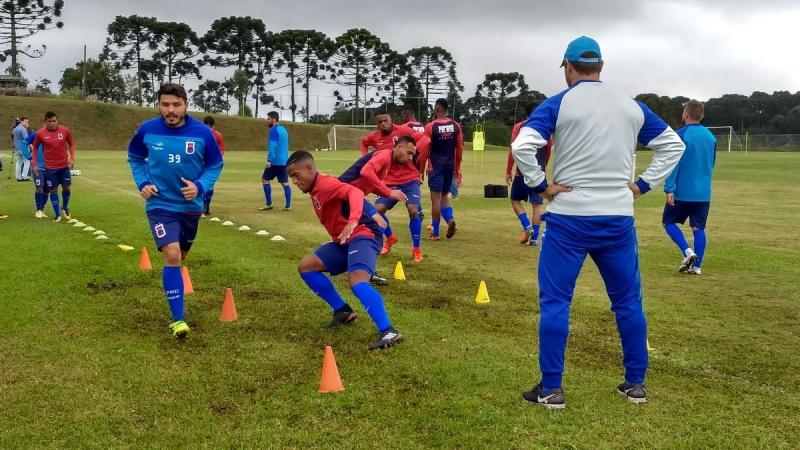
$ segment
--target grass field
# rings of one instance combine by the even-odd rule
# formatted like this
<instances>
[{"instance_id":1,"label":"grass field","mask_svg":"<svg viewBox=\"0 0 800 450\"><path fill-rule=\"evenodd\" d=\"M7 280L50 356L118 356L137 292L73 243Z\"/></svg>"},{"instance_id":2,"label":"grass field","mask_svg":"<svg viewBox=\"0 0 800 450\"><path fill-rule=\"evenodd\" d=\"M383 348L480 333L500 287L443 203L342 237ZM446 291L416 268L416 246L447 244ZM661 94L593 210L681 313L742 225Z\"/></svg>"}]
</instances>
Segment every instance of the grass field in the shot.
<instances>
[{"instance_id":1,"label":"grass field","mask_svg":"<svg viewBox=\"0 0 800 450\"><path fill-rule=\"evenodd\" d=\"M262 153L229 152L212 209L217 216L287 237L285 242L276 242L205 221L188 262L196 292L186 299L192 333L186 342L175 342L167 333L169 314L160 286L160 264L122 152L82 152L71 208L75 217L112 237L105 245L76 227L33 220L32 185L1 180L0 210L12 216L0 223L1 285L0 324L0 448L539 448L800 448L800 304L800 242L798 238L800 153L719 154L709 228L709 249L701 278L676 274L680 256L659 225L664 197L657 190L639 200L636 209L651 347L648 405L636 407L614 393L622 373L620 344L597 269L588 261L580 279L573 305L565 380L567 409L557 413L524 404L519 394L537 382L537 249L517 245L518 225L507 201L481 199L483 183L501 183L506 153L488 151L484 174L475 173L468 153L462 197L454 203L460 231L454 240L423 244L427 260L413 266L402 211L391 215L402 240L378 268L386 275L400 259L409 279L383 289L389 313L407 340L386 352L367 352L375 332L365 313L353 327L334 331L321 329L330 317L327 307L304 287L295 270L298 260L326 239L305 196L297 192L294 212L260 212ZM324 345L333 345L346 392L321 396L317 391ZM337 174L356 158L356 152L318 153L321 169ZM224 324L218 318L225 287L233 287L240 319ZM148 274L137 271L139 247L149 247L156 270ZM492 303L478 306L473 300L480 280L487 281ZM138 251L123 253L115 244L130 244ZM343 291L358 311L362 310L349 291ZM638 161L641 170L650 158L645 152Z\"/></svg>"}]
</instances>

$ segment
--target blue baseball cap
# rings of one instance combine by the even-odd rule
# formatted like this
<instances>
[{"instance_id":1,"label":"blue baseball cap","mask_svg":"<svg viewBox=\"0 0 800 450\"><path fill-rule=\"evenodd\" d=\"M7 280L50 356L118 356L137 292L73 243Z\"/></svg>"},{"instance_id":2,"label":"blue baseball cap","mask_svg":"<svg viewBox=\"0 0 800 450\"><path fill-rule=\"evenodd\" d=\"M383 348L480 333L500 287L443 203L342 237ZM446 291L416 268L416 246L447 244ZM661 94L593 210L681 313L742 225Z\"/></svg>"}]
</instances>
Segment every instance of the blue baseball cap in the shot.
<instances>
[{"instance_id":1,"label":"blue baseball cap","mask_svg":"<svg viewBox=\"0 0 800 450\"><path fill-rule=\"evenodd\" d=\"M568 45L566 50L560 67L565 66L565 61L574 62L580 62L595 63L602 62L602 57L599 45L594 39L586 36L581 36L571 41ZM588 57L582 57L581 55L588 52L596 54L596 56Z\"/></svg>"}]
</instances>

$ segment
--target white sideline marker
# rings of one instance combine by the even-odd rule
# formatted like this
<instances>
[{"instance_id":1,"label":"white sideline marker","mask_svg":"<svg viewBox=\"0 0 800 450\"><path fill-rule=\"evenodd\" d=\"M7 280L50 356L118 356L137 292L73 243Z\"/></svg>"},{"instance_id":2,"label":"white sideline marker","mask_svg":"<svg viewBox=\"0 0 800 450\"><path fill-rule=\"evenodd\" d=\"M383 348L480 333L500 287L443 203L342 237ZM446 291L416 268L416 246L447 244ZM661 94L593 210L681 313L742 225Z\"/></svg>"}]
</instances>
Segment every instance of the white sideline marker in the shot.
<instances>
[{"instance_id":1,"label":"white sideline marker","mask_svg":"<svg viewBox=\"0 0 800 450\"><path fill-rule=\"evenodd\" d=\"M107 235L105 234L107 233L102 230L97 230L92 234L97 235Z\"/></svg>"},{"instance_id":2,"label":"white sideline marker","mask_svg":"<svg viewBox=\"0 0 800 450\"><path fill-rule=\"evenodd\" d=\"M285 241L285 238L279 235L275 235L275 236L271 238L271 241Z\"/></svg>"},{"instance_id":3,"label":"white sideline marker","mask_svg":"<svg viewBox=\"0 0 800 450\"><path fill-rule=\"evenodd\" d=\"M103 234L99 235L98 235L94 238L97 240L105 240L109 239L107 235Z\"/></svg>"},{"instance_id":4,"label":"white sideline marker","mask_svg":"<svg viewBox=\"0 0 800 450\"><path fill-rule=\"evenodd\" d=\"M258 236L268 236L271 234L265 230L262 229L255 233Z\"/></svg>"},{"instance_id":5,"label":"white sideline marker","mask_svg":"<svg viewBox=\"0 0 800 450\"><path fill-rule=\"evenodd\" d=\"M217 217L213 217L208 220L211 222L220 222L221 220L221 219Z\"/></svg>"},{"instance_id":6,"label":"white sideline marker","mask_svg":"<svg viewBox=\"0 0 800 450\"><path fill-rule=\"evenodd\" d=\"M231 221L226 221L221 224L224 226L232 226L235 224Z\"/></svg>"},{"instance_id":7,"label":"white sideline marker","mask_svg":"<svg viewBox=\"0 0 800 450\"><path fill-rule=\"evenodd\" d=\"M88 226L81 231L88 232L92 232L96 230L94 227Z\"/></svg>"},{"instance_id":8,"label":"white sideline marker","mask_svg":"<svg viewBox=\"0 0 800 450\"><path fill-rule=\"evenodd\" d=\"M250 227L246 225L243 225L237 229L240 231L250 231L251 229Z\"/></svg>"},{"instance_id":9,"label":"white sideline marker","mask_svg":"<svg viewBox=\"0 0 800 450\"><path fill-rule=\"evenodd\" d=\"M78 227L82 228L87 226L88 225L82 222L78 221L73 224L73 227Z\"/></svg>"}]
</instances>

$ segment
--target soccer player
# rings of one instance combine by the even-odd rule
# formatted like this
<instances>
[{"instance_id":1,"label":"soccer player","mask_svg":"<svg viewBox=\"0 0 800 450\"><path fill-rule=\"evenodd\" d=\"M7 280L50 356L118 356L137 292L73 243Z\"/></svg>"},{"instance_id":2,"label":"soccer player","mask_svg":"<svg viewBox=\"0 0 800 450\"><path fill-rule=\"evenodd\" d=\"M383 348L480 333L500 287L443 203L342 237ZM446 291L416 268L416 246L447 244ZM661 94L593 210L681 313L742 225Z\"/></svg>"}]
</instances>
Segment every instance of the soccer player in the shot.
<instances>
[{"instance_id":1,"label":"soccer player","mask_svg":"<svg viewBox=\"0 0 800 450\"><path fill-rule=\"evenodd\" d=\"M12 136L16 162L15 171L16 179L18 182L29 181L30 161L24 157L23 142L29 134L29 121L25 116L18 118L19 122L12 131Z\"/></svg>"},{"instance_id":2,"label":"soccer player","mask_svg":"<svg viewBox=\"0 0 800 450\"><path fill-rule=\"evenodd\" d=\"M43 148L41 144L34 150L32 144L36 137L37 132L33 131L28 134L20 149L23 153L23 157L29 160L33 160L32 153L36 151L37 155L38 166L34 176L35 198L35 204L36 210L34 216L37 220L47 218L43 210L47 202L47 193L45 192L46 182Z\"/></svg>"},{"instance_id":3,"label":"soccer player","mask_svg":"<svg viewBox=\"0 0 800 450\"><path fill-rule=\"evenodd\" d=\"M57 113L48 110L45 114L45 127L36 132L36 137L31 145L35 150L41 144L43 148L43 156L45 169L46 185L55 214L54 222L61 222L62 214L66 219L70 219L69 203L71 196L71 174L70 169L74 167L76 148L71 132L68 128L59 124ZM38 176L39 165L38 152L32 152L32 162L35 176ZM62 190L62 201L59 205L58 191L60 185Z\"/></svg>"},{"instance_id":4,"label":"soccer player","mask_svg":"<svg viewBox=\"0 0 800 450\"><path fill-rule=\"evenodd\" d=\"M268 112L267 122L270 128L268 153L264 171L262 177L263 189L266 201L266 205L259 210L272 210L271 180L277 177L278 181L283 187L285 198L285 202L284 211L291 211L291 191L286 170L286 164L289 154L289 142L288 133L285 127L279 123L279 114L275 111Z\"/></svg>"},{"instance_id":5,"label":"soccer player","mask_svg":"<svg viewBox=\"0 0 800 450\"><path fill-rule=\"evenodd\" d=\"M533 246L537 246L541 223L541 215L543 211L543 198L526 185L523 177L518 169L512 178L512 172L514 165L514 158L509 147L508 160L506 170L506 183L511 186L510 198L512 207L522 227L522 233L519 240L520 244ZM550 153L552 142L552 138L545 147L537 150L537 160L541 168L545 170ZM512 131L511 142L515 140L521 128L538 104L538 102L532 102L526 106L526 119L515 124ZM532 220L529 220L522 203L526 201L532 205Z\"/></svg>"},{"instance_id":6,"label":"soccer player","mask_svg":"<svg viewBox=\"0 0 800 450\"><path fill-rule=\"evenodd\" d=\"M311 154L304 151L295 151L287 161L287 169L292 181L301 191L310 195L315 213L331 237L331 241L319 247L314 253L303 258L297 267L302 279L311 290L331 306L333 317L327 328L332 328L351 323L357 318L357 314L343 299L327 276L322 273L327 272L332 276L347 272L352 292L360 301L377 327L380 338L370 346L370 350L387 348L402 340L403 336L393 327L387 315L382 297L369 283L371 276L374 272L381 247L381 224L365 213L366 200L362 191L331 176L318 172Z\"/></svg>"},{"instance_id":7,"label":"soccer player","mask_svg":"<svg viewBox=\"0 0 800 450\"><path fill-rule=\"evenodd\" d=\"M704 117L704 104L696 100L690 100L685 106L682 116L685 126L676 131L687 147L677 166L665 182L666 202L663 213L663 222L666 233L682 251L683 259L678 271L699 276L707 244L705 229L711 199L712 183L712 173L715 165L717 141L710 131L699 123ZM694 250L690 248L678 224L684 224L688 217L693 231L694 241Z\"/></svg>"},{"instance_id":8,"label":"soccer player","mask_svg":"<svg viewBox=\"0 0 800 450\"><path fill-rule=\"evenodd\" d=\"M550 201L545 217L547 232L543 239L538 268L540 313L539 326L539 363L542 380L523 395L524 400L550 408L563 408L565 404L562 377L569 326L569 312L577 278L588 254L595 262L604 281L621 339L625 371L624 382L617 387L618 392L634 403L646 403L645 375L648 365L646 320L642 306L642 286L639 268L638 247L633 214L634 199L647 192L666 178L680 159L685 147L676 133L646 106L600 82L600 74L603 64L600 48L595 40L582 36L569 43L562 61L567 89L545 100L536 108L512 145L513 155L527 185ZM635 182L630 182L636 141L655 151L650 165ZM546 145L551 135L557 145L554 162L554 183L549 186L536 152Z\"/></svg>"},{"instance_id":9,"label":"soccer player","mask_svg":"<svg viewBox=\"0 0 800 450\"><path fill-rule=\"evenodd\" d=\"M215 122L214 118L210 116L206 116L202 122L211 129L220 152L220 155L224 157L224 140L222 135L215 127ZM210 215L210 206L213 196L214 192L213 188L205 193L203 200L204 200L204 211L203 216L207 216Z\"/></svg>"},{"instance_id":10,"label":"soccer player","mask_svg":"<svg viewBox=\"0 0 800 450\"><path fill-rule=\"evenodd\" d=\"M162 274L163 289L172 314L171 333L176 338L185 338L190 330L185 320L183 282L181 272L181 263L187 256L197 235L199 221L203 208L203 194L213 189L223 167L222 157L213 134L209 128L187 114L188 98L183 86L168 82L161 86L158 92L159 111L160 116L142 123L129 143L128 158L134 180L146 205L146 213L156 245L163 256L164 266Z\"/></svg>"},{"instance_id":11,"label":"soccer player","mask_svg":"<svg viewBox=\"0 0 800 450\"><path fill-rule=\"evenodd\" d=\"M410 106L406 106L401 112L401 119L403 122L403 126L407 127L417 132L421 133L425 133L425 126L420 122L416 119L416 113L414 109Z\"/></svg>"},{"instance_id":12,"label":"soccer player","mask_svg":"<svg viewBox=\"0 0 800 450\"><path fill-rule=\"evenodd\" d=\"M428 175L428 183L432 202L431 213L432 219L430 240L440 240L439 226L442 217L448 225L445 237L449 239L453 237L456 231L456 224L450 196L448 196L454 179L460 186L462 182L461 164L463 149L463 137L460 125L454 120L447 116L449 106L447 100L439 97L434 104L435 120L427 124L425 134L431 140L429 157L431 169Z\"/></svg>"}]
</instances>

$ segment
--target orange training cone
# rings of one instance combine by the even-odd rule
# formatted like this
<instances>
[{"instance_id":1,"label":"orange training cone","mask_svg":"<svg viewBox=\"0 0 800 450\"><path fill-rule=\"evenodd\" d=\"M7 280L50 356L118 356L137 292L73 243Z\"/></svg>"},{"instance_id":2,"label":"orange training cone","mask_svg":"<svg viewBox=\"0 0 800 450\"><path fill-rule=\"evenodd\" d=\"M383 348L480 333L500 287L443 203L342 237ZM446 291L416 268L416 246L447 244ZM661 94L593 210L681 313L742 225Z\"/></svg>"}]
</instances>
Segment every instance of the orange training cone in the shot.
<instances>
[{"instance_id":1,"label":"orange training cone","mask_svg":"<svg viewBox=\"0 0 800 450\"><path fill-rule=\"evenodd\" d=\"M141 253L139 267L140 271L148 271L153 270L150 258L146 247L143 247Z\"/></svg>"},{"instance_id":2,"label":"orange training cone","mask_svg":"<svg viewBox=\"0 0 800 450\"><path fill-rule=\"evenodd\" d=\"M238 317L235 305L231 288L227 288L222 309L220 316L221 321L229 322L236 321Z\"/></svg>"},{"instance_id":3,"label":"orange training cone","mask_svg":"<svg viewBox=\"0 0 800 450\"><path fill-rule=\"evenodd\" d=\"M326 346L323 362L321 378L320 382L319 393L324 393L339 392L344 390L343 384L342 384L331 346Z\"/></svg>"},{"instance_id":4,"label":"orange training cone","mask_svg":"<svg viewBox=\"0 0 800 450\"><path fill-rule=\"evenodd\" d=\"M192 282L189 274L188 267L183 266L181 271L182 275L184 290L184 295L192 294L194 292Z\"/></svg>"}]
</instances>

